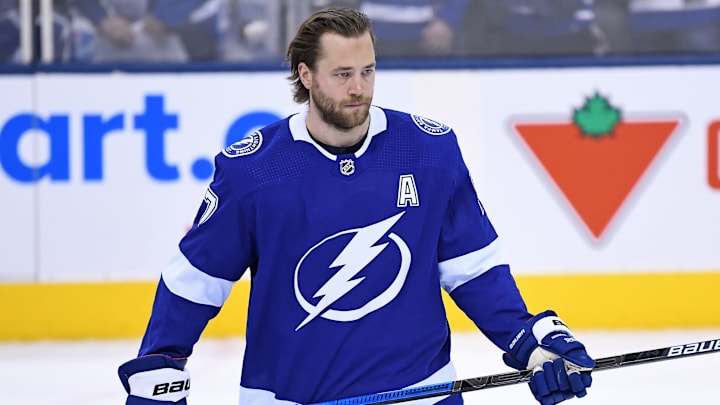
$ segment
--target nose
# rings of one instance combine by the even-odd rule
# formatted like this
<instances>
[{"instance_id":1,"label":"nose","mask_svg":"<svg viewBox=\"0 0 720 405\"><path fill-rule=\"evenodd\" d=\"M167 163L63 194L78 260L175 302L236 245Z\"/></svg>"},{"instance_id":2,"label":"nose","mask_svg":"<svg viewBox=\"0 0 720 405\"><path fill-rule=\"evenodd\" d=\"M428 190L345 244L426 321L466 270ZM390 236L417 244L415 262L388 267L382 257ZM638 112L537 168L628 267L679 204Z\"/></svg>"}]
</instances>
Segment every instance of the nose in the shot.
<instances>
[{"instance_id":1,"label":"nose","mask_svg":"<svg viewBox=\"0 0 720 405\"><path fill-rule=\"evenodd\" d=\"M364 94L364 84L365 86L364 80L361 75L356 75L350 81L348 90L348 94L352 96L359 96Z\"/></svg>"}]
</instances>

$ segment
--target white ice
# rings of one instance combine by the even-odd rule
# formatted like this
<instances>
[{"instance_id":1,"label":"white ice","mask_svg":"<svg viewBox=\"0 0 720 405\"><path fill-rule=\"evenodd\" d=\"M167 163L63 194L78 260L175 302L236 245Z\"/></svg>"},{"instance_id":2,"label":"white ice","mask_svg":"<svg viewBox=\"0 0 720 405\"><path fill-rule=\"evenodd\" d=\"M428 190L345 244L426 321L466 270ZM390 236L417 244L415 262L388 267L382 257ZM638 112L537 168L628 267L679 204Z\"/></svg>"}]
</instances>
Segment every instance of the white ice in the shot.
<instances>
[{"instance_id":1,"label":"white ice","mask_svg":"<svg viewBox=\"0 0 720 405\"><path fill-rule=\"evenodd\" d=\"M96 341L9 343L0 343L0 404L23 405L124 405L125 394L117 376L117 366L135 355L140 340ZM720 404L720 382L717 377L720 363L720 352L690 357L594 372L593 385L585 398L566 401L568 405L627 404L638 405ZM188 364L192 374L191 405L238 405L238 384L244 344L242 339L217 339L201 338ZM576 331L576 336L586 344L591 355L597 358L676 345L720 338L720 329L634 331L628 332ZM502 363L500 351L478 333L454 334L453 343L453 359L460 379L512 371ZM466 404L537 404L525 383L471 392L464 395Z\"/></svg>"}]
</instances>

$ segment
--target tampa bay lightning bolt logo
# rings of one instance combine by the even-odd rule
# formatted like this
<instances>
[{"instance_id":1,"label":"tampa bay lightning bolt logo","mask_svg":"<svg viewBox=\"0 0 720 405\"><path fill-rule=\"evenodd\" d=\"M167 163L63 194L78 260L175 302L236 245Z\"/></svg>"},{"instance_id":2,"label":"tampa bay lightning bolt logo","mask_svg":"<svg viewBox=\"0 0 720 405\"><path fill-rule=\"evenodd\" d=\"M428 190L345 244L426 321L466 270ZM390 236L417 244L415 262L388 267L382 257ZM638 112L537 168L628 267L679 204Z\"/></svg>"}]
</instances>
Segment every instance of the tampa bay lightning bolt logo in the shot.
<instances>
[{"instance_id":1,"label":"tampa bay lightning bolt logo","mask_svg":"<svg viewBox=\"0 0 720 405\"><path fill-rule=\"evenodd\" d=\"M232 144L224 149L222 152L226 157L233 158L248 155L258 150L261 145L263 140L261 132L255 130L254 132L246 136L239 141Z\"/></svg>"},{"instance_id":2,"label":"tampa bay lightning bolt logo","mask_svg":"<svg viewBox=\"0 0 720 405\"><path fill-rule=\"evenodd\" d=\"M449 126L433 120L417 115L411 115L414 122L421 130L429 134L434 135L443 135L448 133L452 130Z\"/></svg>"},{"instance_id":3,"label":"tampa bay lightning bolt logo","mask_svg":"<svg viewBox=\"0 0 720 405\"><path fill-rule=\"evenodd\" d=\"M357 228L339 232L322 240L307 251L297 264L294 275L294 288L296 299L307 315L295 328L295 332L317 317L342 322L349 322L357 320L387 305L398 295L406 280L411 260L411 252L403 239L396 234L389 231L405 213L402 212L394 216L362 228ZM332 305L364 281L366 277L355 277L379 255L385 251L391 243L399 250L401 260L394 279L387 288L358 308L350 309L333 309ZM310 254L327 244L331 244L335 239L345 235L353 235L351 239L334 259L328 268L339 268L314 293L312 298L319 299L316 304L309 302L299 288L299 274L304 262ZM386 233L390 242L377 243ZM390 272L394 269L384 269Z\"/></svg>"}]
</instances>

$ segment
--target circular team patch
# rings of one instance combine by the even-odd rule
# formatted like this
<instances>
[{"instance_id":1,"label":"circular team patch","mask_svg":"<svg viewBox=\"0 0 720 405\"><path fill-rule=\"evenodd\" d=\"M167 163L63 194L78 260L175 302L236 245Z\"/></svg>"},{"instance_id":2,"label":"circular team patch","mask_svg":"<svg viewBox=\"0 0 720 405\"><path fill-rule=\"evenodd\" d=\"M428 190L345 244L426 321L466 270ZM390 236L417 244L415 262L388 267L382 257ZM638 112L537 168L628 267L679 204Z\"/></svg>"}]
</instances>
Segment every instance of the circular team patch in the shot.
<instances>
[{"instance_id":1,"label":"circular team patch","mask_svg":"<svg viewBox=\"0 0 720 405\"><path fill-rule=\"evenodd\" d=\"M239 141L225 148L222 152L226 157L233 158L248 155L258 150L262 143L262 135L259 131L255 131L248 135Z\"/></svg>"},{"instance_id":2,"label":"circular team patch","mask_svg":"<svg viewBox=\"0 0 720 405\"><path fill-rule=\"evenodd\" d=\"M429 134L434 135L443 135L449 133L452 129L446 125L430 119L417 115L411 115L414 122L421 130Z\"/></svg>"}]
</instances>

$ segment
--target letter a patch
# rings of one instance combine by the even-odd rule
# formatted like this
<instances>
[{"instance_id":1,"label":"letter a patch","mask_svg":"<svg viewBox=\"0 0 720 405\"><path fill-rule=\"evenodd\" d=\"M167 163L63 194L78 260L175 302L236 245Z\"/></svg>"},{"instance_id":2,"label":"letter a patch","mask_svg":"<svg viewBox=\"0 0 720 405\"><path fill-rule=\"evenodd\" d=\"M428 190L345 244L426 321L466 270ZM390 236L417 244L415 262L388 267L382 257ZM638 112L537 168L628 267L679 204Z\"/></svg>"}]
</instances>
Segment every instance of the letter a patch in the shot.
<instances>
[{"instance_id":1,"label":"letter a patch","mask_svg":"<svg viewBox=\"0 0 720 405\"><path fill-rule=\"evenodd\" d=\"M397 202L397 207L419 206L419 199L415 182L412 174L405 175L401 175L399 179L398 197Z\"/></svg>"}]
</instances>

